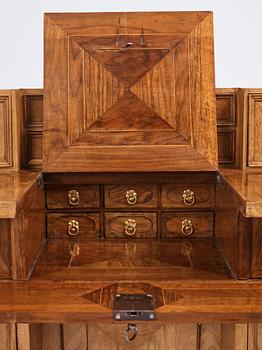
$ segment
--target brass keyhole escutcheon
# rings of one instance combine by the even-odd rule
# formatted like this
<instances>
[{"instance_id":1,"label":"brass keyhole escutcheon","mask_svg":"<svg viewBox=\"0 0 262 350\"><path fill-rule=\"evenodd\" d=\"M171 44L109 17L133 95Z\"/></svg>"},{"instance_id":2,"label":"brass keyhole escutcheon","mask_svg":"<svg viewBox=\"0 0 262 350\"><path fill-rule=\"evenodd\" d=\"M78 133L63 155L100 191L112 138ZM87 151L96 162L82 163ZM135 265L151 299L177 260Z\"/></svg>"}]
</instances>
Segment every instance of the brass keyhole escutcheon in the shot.
<instances>
[{"instance_id":1,"label":"brass keyhole escutcheon","mask_svg":"<svg viewBox=\"0 0 262 350\"><path fill-rule=\"evenodd\" d=\"M137 203L137 198L138 196L136 192L134 191L136 190L127 190L126 193L126 198L127 202L129 205L133 205Z\"/></svg>"},{"instance_id":2,"label":"brass keyhole escutcheon","mask_svg":"<svg viewBox=\"0 0 262 350\"><path fill-rule=\"evenodd\" d=\"M194 228L191 220L190 219L186 219L182 221L182 234L186 236L189 236L193 234L194 230Z\"/></svg>"},{"instance_id":3,"label":"brass keyhole escutcheon","mask_svg":"<svg viewBox=\"0 0 262 350\"><path fill-rule=\"evenodd\" d=\"M75 206L79 205L80 198L79 193L78 191L74 190L69 190L68 193L68 201L70 205Z\"/></svg>"},{"instance_id":4,"label":"brass keyhole escutcheon","mask_svg":"<svg viewBox=\"0 0 262 350\"><path fill-rule=\"evenodd\" d=\"M68 233L70 236L74 236L78 235L79 231L79 222L76 220L73 219L68 222Z\"/></svg>"},{"instance_id":5,"label":"brass keyhole escutcheon","mask_svg":"<svg viewBox=\"0 0 262 350\"><path fill-rule=\"evenodd\" d=\"M183 201L186 206L192 206L195 202L195 196L193 191L189 189L185 189L187 190L184 190L183 195L182 194Z\"/></svg>"},{"instance_id":6,"label":"brass keyhole escutcheon","mask_svg":"<svg viewBox=\"0 0 262 350\"><path fill-rule=\"evenodd\" d=\"M124 223L124 233L128 236L134 236L136 233L136 221L133 219L127 219Z\"/></svg>"}]
</instances>

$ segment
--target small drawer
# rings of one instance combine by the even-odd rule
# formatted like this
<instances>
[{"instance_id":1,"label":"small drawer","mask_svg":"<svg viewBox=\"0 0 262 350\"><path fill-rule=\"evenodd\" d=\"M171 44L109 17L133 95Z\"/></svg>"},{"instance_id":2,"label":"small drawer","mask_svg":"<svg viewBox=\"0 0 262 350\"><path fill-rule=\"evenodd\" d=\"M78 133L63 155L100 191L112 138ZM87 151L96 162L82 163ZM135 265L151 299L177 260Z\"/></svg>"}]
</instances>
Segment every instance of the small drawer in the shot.
<instances>
[{"instance_id":1,"label":"small drawer","mask_svg":"<svg viewBox=\"0 0 262 350\"><path fill-rule=\"evenodd\" d=\"M99 208L100 204L99 186L97 185L82 186L76 185L72 185L66 186L61 187L57 186L47 186L47 208L49 209L82 208Z\"/></svg>"},{"instance_id":2,"label":"small drawer","mask_svg":"<svg viewBox=\"0 0 262 350\"><path fill-rule=\"evenodd\" d=\"M214 185L210 184L204 185L162 185L162 208L213 208L214 206L215 189Z\"/></svg>"},{"instance_id":3,"label":"small drawer","mask_svg":"<svg viewBox=\"0 0 262 350\"><path fill-rule=\"evenodd\" d=\"M156 208L158 203L157 196L157 185L105 185L105 207L108 208Z\"/></svg>"},{"instance_id":4,"label":"small drawer","mask_svg":"<svg viewBox=\"0 0 262 350\"><path fill-rule=\"evenodd\" d=\"M98 213L78 214L73 214L49 213L47 216L47 230L49 238L71 238L75 239L92 238L98 238L100 235L100 216Z\"/></svg>"},{"instance_id":5,"label":"small drawer","mask_svg":"<svg viewBox=\"0 0 262 350\"><path fill-rule=\"evenodd\" d=\"M182 237L213 237L213 212L163 212L161 216L161 224L162 236L163 238Z\"/></svg>"},{"instance_id":6,"label":"small drawer","mask_svg":"<svg viewBox=\"0 0 262 350\"><path fill-rule=\"evenodd\" d=\"M157 218L156 213L105 213L105 236L108 238L155 238L157 231Z\"/></svg>"}]
</instances>

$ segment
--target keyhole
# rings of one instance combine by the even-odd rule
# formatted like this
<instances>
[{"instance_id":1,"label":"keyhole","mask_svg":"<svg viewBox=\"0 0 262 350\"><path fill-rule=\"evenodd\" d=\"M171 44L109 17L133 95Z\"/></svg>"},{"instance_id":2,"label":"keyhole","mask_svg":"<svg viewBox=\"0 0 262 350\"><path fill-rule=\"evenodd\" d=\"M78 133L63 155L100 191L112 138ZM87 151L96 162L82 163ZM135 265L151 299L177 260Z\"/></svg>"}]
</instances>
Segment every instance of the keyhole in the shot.
<instances>
[{"instance_id":1,"label":"keyhole","mask_svg":"<svg viewBox=\"0 0 262 350\"><path fill-rule=\"evenodd\" d=\"M132 42L128 42L126 45L127 48L129 48L133 47L133 43Z\"/></svg>"}]
</instances>

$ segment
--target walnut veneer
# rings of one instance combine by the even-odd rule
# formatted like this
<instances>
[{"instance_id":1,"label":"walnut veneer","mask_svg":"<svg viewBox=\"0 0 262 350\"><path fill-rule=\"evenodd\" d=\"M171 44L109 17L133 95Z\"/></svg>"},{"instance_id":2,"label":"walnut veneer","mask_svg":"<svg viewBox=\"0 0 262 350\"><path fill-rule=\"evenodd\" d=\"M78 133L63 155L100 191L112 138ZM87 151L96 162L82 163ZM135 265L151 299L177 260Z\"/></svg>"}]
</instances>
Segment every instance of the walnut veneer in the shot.
<instances>
[{"instance_id":1,"label":"walnut veneer","mask_svg":"<svg viewBox=\"0 0 262 350\"><path fill-rule=\"evenodd\" d=\"M31 271L37 255L41 247L45 240L45 197L40 174L22 172L18 173L0 175L1 186L0 193L0 225L1 229L0 242L0 279L27 279Z\"/></svg>"},{"instance_id":2,"label":"walnut veneer","mask_svg":"<svg viewBox=\"0 0 262 350\"><path fill-rule=\"evenodd\" d=\"M27 172L11 173L2 178L3 187L0 191L0 229L0 268L1 288L0 320L11 322L54 322L66 321L112 322L112 300L115 293L151 293L155 297L157 316L160 322L245 321L258 321L262 318L261 298L262 258L260 247L262 222L260 172L256 171L217 171L217 152L222 165L242 169L261 166L260 118L261 114L261 91L249 89L217 89L217 121L215 114L212 13L208 12L46 14L45 19L45 64L44 115L42 108L42 90L4 91L0 101L0 120L4 136L0 145L0 165L2 169L41 168L43 144L43 177Z\"/></svg>"},{"instance_id":3,"label":"walnut veneer","mask_svg":"<svg viewBox=\"0 0 262 350\"><path fill-rule=\"evenodd\" d=\"M198 170L210 171L217 168L217 141L215 119L215 99L212 12L203 12L118 13L49 14L45 16L45 104L43 172L108 172Z\"/></svg>"},{"instance_id":4,"label":"walnut veneer","mask_svg":"<svg viewBox=\"0 0 262 350\"><path fill-rule=\"evenodd\" d=\"M245 168L249 166L247 162L247 155L250 143L248 141L247 137L251 123L246 123L250 115L252 121L259 121L261 117L261 112L259 108L254 109L249 101L255 100L257 104L255 106L259 105L259 97L261 97L262 89L237 89L217 88L216 93L217 127L218 149L218 162L220 168ZM1 90L0 94L6 102L11 95L11 108L4 108L0 115L3 125L5 124L7 119L19 124L21 121L21 133L13 132L19 139L12 137L13 153L14 157L19 157L17 161L12 157L12 164L17 164L14 166L7 165L4 161L0 166L2 171L7 170L19 169L42 170L43 125L43 91L40 89L24 89L22 90ZM10 150L9 143L3 144L3 154L7 155ZM6 132L7 128L2 127L3 140L7 140ZM255 148L258 155L261 153L261 149ZM12 98L13 95L19 96L19 98ZM257 163L257 167L262 166ZM255 147L259 147L258 143Z\"/></svg>"}]
</instances>

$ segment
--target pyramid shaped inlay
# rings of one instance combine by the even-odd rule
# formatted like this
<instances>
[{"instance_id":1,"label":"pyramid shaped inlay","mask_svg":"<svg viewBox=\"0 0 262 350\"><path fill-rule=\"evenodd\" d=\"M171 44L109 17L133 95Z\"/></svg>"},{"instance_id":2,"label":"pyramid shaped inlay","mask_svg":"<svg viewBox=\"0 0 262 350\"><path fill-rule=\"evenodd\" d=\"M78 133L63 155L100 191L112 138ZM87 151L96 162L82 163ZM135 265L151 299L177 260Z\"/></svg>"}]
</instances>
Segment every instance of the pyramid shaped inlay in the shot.
<instances>
[{"instance_id":1,"label":"pyramid shaped inlay","mask_svg":"<svg viewBox=\"0 0 262 350\"><path fill-rule=\"evenodd\" d=\"M137 97L131 92L127 92L126 94L119 99L115 105L102 116L95 121L90 127L90 130L94 129L119 130L131 130L129 129L137 130L146 129L150 130L155 129L172 129L172 127L167 123L154 111L147 106Z\"/></svg>"},{"instance_id":2,"label":"pyramid shaped inlay","mask_svg":"<svg viewBox=\"0 0 262 350\"><path fill-rule=\"evenodd\" d=\"M116 77L124 86L129 87L133 85L142 77L149 71L167 55L170 50L166 49L124 49L122 50L99 50L90 52L91 56L95 58L97 62L98 62L102 65Z\"/></svg>"}]
</instances>

